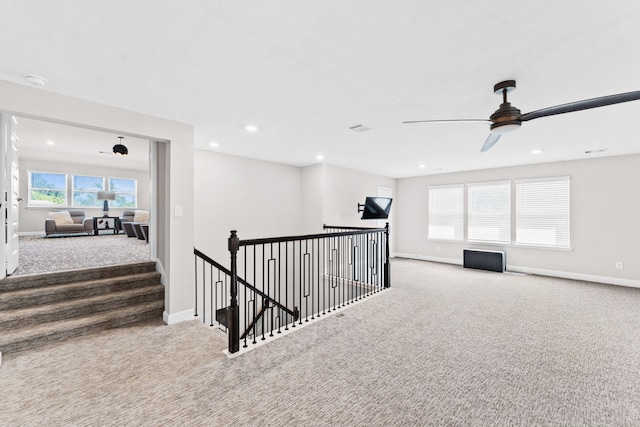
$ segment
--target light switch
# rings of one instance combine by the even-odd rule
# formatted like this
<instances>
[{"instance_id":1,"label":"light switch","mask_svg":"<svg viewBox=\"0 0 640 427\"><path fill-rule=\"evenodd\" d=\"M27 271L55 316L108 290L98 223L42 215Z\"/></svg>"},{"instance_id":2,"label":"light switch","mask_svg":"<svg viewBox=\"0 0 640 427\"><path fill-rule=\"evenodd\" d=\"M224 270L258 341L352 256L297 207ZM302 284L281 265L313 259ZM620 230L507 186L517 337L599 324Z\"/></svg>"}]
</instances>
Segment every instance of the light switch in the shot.
<instances>
[{"instance_id":1,"label":"light switch","mask_svg":"<svg viewBox=\"0 0 640 427\"><path fill-rule=\"evenodd\" d=\"M175 217L182 217L183 215L183 206L175 206Z\"/></svg>"}]
</instances>

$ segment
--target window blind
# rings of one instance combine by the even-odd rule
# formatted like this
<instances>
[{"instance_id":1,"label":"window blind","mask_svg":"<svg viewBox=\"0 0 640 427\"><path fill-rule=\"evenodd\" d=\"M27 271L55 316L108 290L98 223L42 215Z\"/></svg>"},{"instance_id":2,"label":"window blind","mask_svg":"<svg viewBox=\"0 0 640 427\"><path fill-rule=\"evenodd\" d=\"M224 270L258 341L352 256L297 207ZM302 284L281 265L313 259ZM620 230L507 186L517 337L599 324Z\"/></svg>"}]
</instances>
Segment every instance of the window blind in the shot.
<instances>
[{"instance_id":1,"label":"window blind","mask_svg":"<svg viewBox=\"0 0 640 427\"><path fill-rule=\"evenodd\" d=\"M516 244L560 248L570 248L570 177L556 177L554 178L536 179L516 181Z\"/></svg>"},{"instance_id":2,"label":"window blind","mask_svg":"<svg viewBox=\"0 0 640 427\"><path fill-rule=\"evenodd\" d=\"M500 181L502 182L478 183L468 184L468 240L473 241L510 244L510 239L511 217L510 198L511 186L509 181Z\"/></svg>"},{"instance_id":3,"label":"window blind","mask_svg":"<svg viewBox=\"0 0 640 427\"><path fill-rule=\"evenodd\" d=\"M464 185L437 186L429 187L429 199L428 238L433 239L456 240L464 240Z\"/></svg>"}]
</instances>

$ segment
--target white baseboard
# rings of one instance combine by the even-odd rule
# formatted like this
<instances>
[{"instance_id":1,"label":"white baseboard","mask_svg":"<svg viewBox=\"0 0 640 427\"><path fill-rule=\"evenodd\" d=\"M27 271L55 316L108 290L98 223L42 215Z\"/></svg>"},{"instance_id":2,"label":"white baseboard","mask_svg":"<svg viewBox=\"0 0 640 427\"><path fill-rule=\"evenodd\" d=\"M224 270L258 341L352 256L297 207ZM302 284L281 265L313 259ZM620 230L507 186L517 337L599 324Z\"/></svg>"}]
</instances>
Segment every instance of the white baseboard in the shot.
<instances>
[{"instance_id":1,"label":"white baseboard","mask_svg":"<svg viewBox=\"0 0 640 427\"><path fill-rule=\"evenodd\" d=\"M462 259L451 258L437 257L416 254L404 253L394 253L395 257L402 258L419 260L435 262L451 264L462 265Z\"/></svg>"},{"instance_id":2,"label":"white baseboard","mask_svg":"<svg viewBox=\"0 0 640 427\"><path fill-rule=\"evenodd\" d=\"M567 279L584 281L622 286L640 288L640 280L636 280L586 274L582 273L551 270L537 268L525 267L507 264L507 271L512 272L537 275L561 278ZM394 255L400 258L413 259L427 261L452 264L459 265L463 264L461 259L443 258L416 254L404 253L397 253Z\"/></svg>"},{"instance_id":3,"label":"white baseboard","mask_svg":"<svg viewBox=\"0 0 640 427\"><path fill-rule=\"evenodd\" d=\"M165 285L165 272L162 263L160 262L160 258L155 260L156 264L156 271L161 274L160 280L162 285Z\"/></svg>"},{"instance_id":4,"label":"white baseboard","mask_svg":"<svg viewBox=\"0 0 640 427\"><path fill-rule=\"evenodd\" d=\"M168 325L172 325L181 322L189 320L193 320L195 318L193 309L190 309L175 313L170 314L165 311L163 313L163 321Z\"/></svg>"},{"instance_id":5,"label":"white baseboard","mask_svg":"<svg viewBox=\"0 0 640 427\"><path fill-rule=\"evenodd\" d=\"M586 274L582 273L560 271L526 267L507 265L507 270L513 272L561 278L584 281L608 284L629 287L640 288L640 280L636 280Z\"/></svg>"}]
</instances>

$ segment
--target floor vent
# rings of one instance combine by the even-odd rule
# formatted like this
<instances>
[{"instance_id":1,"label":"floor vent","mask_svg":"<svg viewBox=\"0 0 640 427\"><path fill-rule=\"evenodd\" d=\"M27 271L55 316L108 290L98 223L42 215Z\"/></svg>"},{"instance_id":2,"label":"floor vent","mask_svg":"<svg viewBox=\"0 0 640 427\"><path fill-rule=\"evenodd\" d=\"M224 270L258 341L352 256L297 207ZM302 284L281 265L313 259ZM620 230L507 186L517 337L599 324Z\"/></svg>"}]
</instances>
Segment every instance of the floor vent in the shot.
<instances>
[{"instance_id":1,"label":"floor vent","mask_svg":"<svg viewBox=\"0 0 640 427\"><path fill-rule=\"evenodd\" d=\"M506 253L502 251L482 250L472 249L463 249L463 265L465 268L469 268L500 272L505 272L506 268Z\"/></svg>"}]
</instances>

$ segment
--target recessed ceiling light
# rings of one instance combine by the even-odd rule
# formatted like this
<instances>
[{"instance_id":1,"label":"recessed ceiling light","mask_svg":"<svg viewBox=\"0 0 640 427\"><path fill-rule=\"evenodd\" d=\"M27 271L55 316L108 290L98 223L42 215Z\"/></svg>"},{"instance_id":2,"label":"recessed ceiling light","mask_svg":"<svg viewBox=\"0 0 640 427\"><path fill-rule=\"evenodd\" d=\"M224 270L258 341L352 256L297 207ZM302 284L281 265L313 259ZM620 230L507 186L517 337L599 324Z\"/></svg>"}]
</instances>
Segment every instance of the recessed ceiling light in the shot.
<instances>
[{"instance_id":1,"label":"recessed ceiling light","mask_svg":"<svg viewBox=\"0 0 640 427\"><path fill-rule=\"evenodd\" d=\"M316 156L316 160L322 160L324 159L324 155L323 154L319 154L317 155Z\"/></svg>"},{"instance_id":2,"label":"recessed ceiling light","mask_svg":"<svg viewBox=\"0 0 640 427\"><path fill-rule=\"evenodd\" d=\"M422 169L426 168L426 164L421 164L420 163L419 168L423 168Z\"/></svg>"},{"instance_id":3,"label":"recessed ceiling light","mask_svg":"<svg viewBox=\"0 0 640 427\"><path fill-rule=\"evenodd\" d=\"M538 154L542 153L543 150L539 149L535 149L531 151L531 154Z\"/></svg>"},{"instance_id":4,"label":"recessed ceiling light","mask_svg":"<svg viewBox=\"0 0 640 427\"><path fill-rule=\"evenodd\" d=\"M355 124L357 125L350 126L349 129L355 132L364 132L369 131L372 129L362 124Z\"/></svg>"},{"instance_id":5,"label":"recessed ceiling light","mask_svg":"<svg viewBox=\"0 0 640 427\"><path fill-rule=\"evenodd\" d=\"M47 84L47 80L42 77L35 75L26 75L25 78L26 81L34 86L43 87Z\"/></svg>"},{"instance_id":6,"label":"recessed ceiling light","mask_svg":"<svg viewBox=\"0 0 640 427\"><path fill-rule=\"evenodd\" d=\"M606 148L600 148L602 149L589 150L585 151L585 154L588 154L599 153L603 152L607 150Z\"/></svg>"},{"instance_id":7,"label":"recessed ceiling light","mask_svg":"<svg viewBox=\"0 0 640 427\"><path fill-rule=\"evenodd\" d=\"M214 141L213 141L209 143L210 146L216 148L214 147L219 147L219 143L218 143Z\"/></svg>"},{"instance_id":8,"label":"recessed ceiling light","mask_svg":"<svg viewBox=\"0 0 640 427\"><path fill-rule=\"evenodd\" d=\"M245 127L246 131L251 132L256 132L258 129L259 128L255 125L250 124L246 126Z\"/></svg>"},{"instance_id":9,"label":"recessed ceiling light","mask_svg":"<svg viewBox=\"0 0 640 427\"><path fill-rule=\"evenodd\" d=\"M51 140L49 140L45 142L47 143L45 144L50 145L55 145L55 142Z\"/></svg>"}]
</instances>

